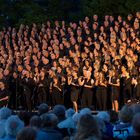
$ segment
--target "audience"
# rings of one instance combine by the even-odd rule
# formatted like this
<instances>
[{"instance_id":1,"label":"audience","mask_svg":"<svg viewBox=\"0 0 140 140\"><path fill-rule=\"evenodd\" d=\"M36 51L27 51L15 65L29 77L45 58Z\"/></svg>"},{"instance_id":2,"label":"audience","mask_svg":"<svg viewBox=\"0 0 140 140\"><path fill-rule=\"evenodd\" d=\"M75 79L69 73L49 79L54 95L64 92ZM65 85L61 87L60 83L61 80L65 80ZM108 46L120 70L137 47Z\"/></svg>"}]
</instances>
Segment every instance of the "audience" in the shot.
<instances>
[{"instance_id":1,"label":"audience","mask_svg":"<svg viewBox=\"0 0 140 140\"><path fill-rule=\"evenodd\" d=\"M36 140L36 135L37 133L35 129L31 127L27 127L23 129L18 133L16 140Z\"/></svg>"},{"instance_id":2,"label":"audience","mask_svg":"<svg viewBox=\"0 0 140 140\"><path fill-rule=\"evenodd\" d=\"M88 108L84 108L76 112L70 108L67 111L63 105L57 105L50 111L45 109L44 113L40 113L39 110L35 113L25 113L24 114L23 118L29 118L21 120L17 115L12 115L12 111L8 108L4 107L0 109L0 129L1 127L0 133L1 135L0 140L113 140L111 139L118 140L139 140L140 136L140 113L138 104L131 104L129 105L124 105L120 111L115 113L114 111L107 112L107 111L92 112L92 110ZM24 111L17 113L20 117L23 112ZM117 118L117 113L118 113L119 121ZM43 104L39 106L44 106L44 102ZM30 118L29 115L30 114Z\"/></svg>"},{"instance_id":3,"label":"audience","mask_svg":"<svg viewBox=\"0 0 140 140\"><path fill-rule=\"evenodd\" d=\"M14 115L12 115L7 119L5 127L6 134L5 137L0 140L16 140L16 137L18 133L22 128L23 130L24 124L21 120L20 120L18 116Z\"/></svg>"}]
</instances>

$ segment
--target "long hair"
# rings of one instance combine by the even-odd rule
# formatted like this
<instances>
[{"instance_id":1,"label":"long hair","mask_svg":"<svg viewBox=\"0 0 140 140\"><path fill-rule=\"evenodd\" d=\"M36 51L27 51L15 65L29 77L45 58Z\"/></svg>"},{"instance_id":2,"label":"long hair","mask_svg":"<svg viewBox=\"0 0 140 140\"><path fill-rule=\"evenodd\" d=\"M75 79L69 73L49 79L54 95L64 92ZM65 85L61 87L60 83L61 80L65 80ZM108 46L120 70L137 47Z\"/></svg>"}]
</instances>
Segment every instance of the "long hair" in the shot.
<instances>
[{"instance_id":1,"label":"long hair","mask_svg":"<svg viewBox=\"0 0 140 140\"><path fill-rule=\"evenodd\" d=\"M77 128L77 132L74 138L74 140L81 140L90 139L88 138L92 137L96 139L100 139L101 135L98 125L97 121L93 116L89 114L84 114L86 115L81 116L80 120L79 120Z\"/></svg>"}]
</instances>

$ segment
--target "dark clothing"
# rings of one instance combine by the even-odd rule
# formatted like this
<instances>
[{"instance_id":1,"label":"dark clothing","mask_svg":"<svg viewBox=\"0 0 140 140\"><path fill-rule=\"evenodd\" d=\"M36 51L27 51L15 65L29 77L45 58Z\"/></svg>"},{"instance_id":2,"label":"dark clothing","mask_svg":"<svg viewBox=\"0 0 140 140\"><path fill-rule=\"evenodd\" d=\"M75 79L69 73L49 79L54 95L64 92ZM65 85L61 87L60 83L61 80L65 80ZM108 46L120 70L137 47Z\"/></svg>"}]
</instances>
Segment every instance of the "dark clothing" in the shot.
<instances>
[{"instance_id":1,"label":"dark clothing","mask_svg":"<svg viewBox=\"0 0 140 140\"><path fill-rule=\"evenodd\" d=\"M126 140L140 140L140 135L138 136L128 136Z\"/></svg>"},{"instance_id":2,"label":"dark clothing","mask_svg":"<svg viewBox=\"0 0 140 140\"><path fill-rule=\"evenodd\" d=\"M32 107L31 98L31 90L30 86L32 82L31 79L25 78L23 79L22 80L21 85L22 91L21 100L22 104L20 105L22 105L24 109L29 110L31 111Z\"/></svg>"},{"instance_id":3,"label":"dark clothing","mask_svg":"<svg viewBox=\"0 0 140 140\"><path fill-rule=\"evenodd\" d=\"M4 98L8 96L9 97L10 96L10 92L6 89L2 90L0 90L0 101L1 99L0 104L0 108L4 106L7 106L8 104L9 99L5 100L1 100Z\"/></svg>"},{"instance_id":4,"label":"dark clothing","mask_svg":"<svg viewBox=\"0 0 140 140\"><path fill-rule=\"evenodd\" d=\"M97 104L97 109L102 110L106 110L107 108L107 87L101 86L99 84L96 90L96 94Z\"/></svg>"},{"instance_id":5,"label":"dark clothing","mask_svg":"<svg viewBox=\"0 0 140 140\"><path fill-rule=\"evenodd\" d=\"M52 100L53 106L57 105L58 104L63 104L64 103L63 99L63 95L62 91L61 91L56 87L53 86L52 89ZM60 86L59 88L61 89Z\"/></svg>"},{"instance_id":6,"label":"dark clothing","mask_svg":"<svg viewBox=\"0 0 140 140\"><path fill-rule=\"evenodd\" d=\"M36 140L62 140L62 134L56 130L54 129L46 129L48 130L43 129L42 130L38 130L40 131L38 132Z\"/></svg>"},{"instance_id":7,"label":"dark clothing","mask_svg":"<svg viewBox=\"0 0 140 140\"><path fill-rule=\"evenodd\" d=\"M131 78L128 78L128 80L125 76L123 82L123 91L124 103L125 103L132 98L131 87Z\"/></svg>"},{"instance_id":8,"label":"dark clothing","mask_svg":"<svg viewBox=\"0 0 140 140\"><path fill-rule=\"evenodd\" d=\"M119 96L120 88L117 86L112 85L111 88L111 93L112 101L117 100L118 100ZM117 77L113 77L112 76L111 81L113 84L117 84L117 79L118 81Z\"/></svg>"},{"instance_id":9,"label":"dark clothing","mask_svg":"<svg viewBox=\"0 0 140 140\"><path fill-rule=\"evenodd\" d=\"M77 101L78 99L79 94L79 90L78 79L74 79L73 78L72 83L76 85L71 85L71 101Z\"/></svg>"},{"instance_id":10,"label":"dark clothing","mask_svg":"<svg viewBox=\"0 0 140 140\"><path fill-rule=\"evenodd\" d=\"M88 87L83 87L82 98L82 107L91 107L92 105L93 93L93 89ZM86 78L84 85L91 86L91 78L88 82Z\"/></svg>"}]
</instances>

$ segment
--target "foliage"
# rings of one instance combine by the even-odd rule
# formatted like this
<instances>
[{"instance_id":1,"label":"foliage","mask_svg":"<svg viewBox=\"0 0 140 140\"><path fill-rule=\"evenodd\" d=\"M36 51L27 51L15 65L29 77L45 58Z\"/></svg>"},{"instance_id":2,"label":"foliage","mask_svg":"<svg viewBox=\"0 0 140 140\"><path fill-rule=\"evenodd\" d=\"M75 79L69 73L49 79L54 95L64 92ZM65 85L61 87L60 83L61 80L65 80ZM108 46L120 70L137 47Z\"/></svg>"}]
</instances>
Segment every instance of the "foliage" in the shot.
<instances>
[{"instance_id":1,"label":"foliage","mask_svg":"<svg viewBox=\"0 0 140 140\"><path fill-rule=\"evenodd\" d=\"M61 20L72 21L76 21L83 18L85 16L93 17L91 16L94 14L98 14L100 18L107 14L112 15L120 15L125 16L129 14L130 13L135 14L136 11L140 11L140 0L0 0L0 26L7 26L11 25L15 26L19 26L21 23L30 25L35 22L36 23L41 24L42 22L46 22L46 20Z\"/></svg>"}]
</instances>

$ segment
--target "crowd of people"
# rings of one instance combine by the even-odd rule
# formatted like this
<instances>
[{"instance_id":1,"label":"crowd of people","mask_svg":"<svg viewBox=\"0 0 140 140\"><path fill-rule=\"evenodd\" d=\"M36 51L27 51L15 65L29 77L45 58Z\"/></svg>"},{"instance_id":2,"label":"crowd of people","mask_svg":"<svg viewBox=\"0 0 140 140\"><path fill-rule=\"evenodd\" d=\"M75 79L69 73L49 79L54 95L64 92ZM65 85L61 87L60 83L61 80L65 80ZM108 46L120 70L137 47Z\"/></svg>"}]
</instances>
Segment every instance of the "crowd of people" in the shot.
<instances>
[{"instance_id":1,"label":"crowd of people","mask_svg":"<svg viewBox=\"0 0 140 140\"><path fill-rule=\"evenodd\" d=\"M71 22L68 24L63 21L56 21L52 24L49 20L41 26L41 28L34 23L31 28L27 25L22 25L17 29L13 27L4 28L0 32L0 103L3 105L7 105L8 100L8 107L14 109L21 108L29 110L33 109L42 103L46 103L52 107L58 104L63 104L67 107L73 106L75 111L78 112L78 108L91 107L98 110L106 110L111 108L117 112L121 106L128 102L135 100L139 101L140 97L140 12L138 12L134 15L130 14L124 20L119 14L118 16L106 15L103 20L99 19L98 15L94 15L91 19L89 17L85 17L85 19L78 22Z\"/></svg>"},{"instance_id":2,"label":"crowd of people","mask_svg":"<svg viewBox=\"0 0 140 140\"><path fill-rule=\"evenodd\" d=\"M43 103L38 108L37 112L26 112L28 111L14 112L6 107L0 108L0 140L140 140L140 104L126 105L123 106L119 113L112 111L108 111L110 112L104 111L94 112L88 108L81 109L79 112L75 112L72 108L67 109L62 105L56 105L51 111L47 104Z\"/></svg>"}]
</instances>

